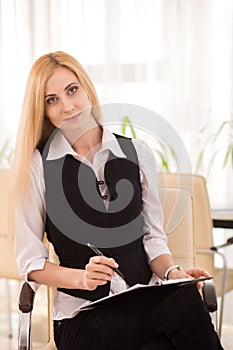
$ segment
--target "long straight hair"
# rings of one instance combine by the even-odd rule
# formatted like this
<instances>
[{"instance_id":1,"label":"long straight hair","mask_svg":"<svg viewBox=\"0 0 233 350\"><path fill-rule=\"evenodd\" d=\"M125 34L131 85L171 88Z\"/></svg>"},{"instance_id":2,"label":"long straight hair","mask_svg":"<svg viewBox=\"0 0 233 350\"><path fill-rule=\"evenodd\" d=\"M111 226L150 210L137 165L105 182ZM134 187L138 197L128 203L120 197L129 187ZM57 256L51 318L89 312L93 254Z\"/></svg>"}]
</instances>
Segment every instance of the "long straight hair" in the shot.
<instances>
[{"instance_id":1,"label":"long straight hair","mask_svg":"<svg viewBox=\"0 0 233 350\"><path fill-rule=\"evenodd\" d=\"M45 115L45 86L48 80L54 72L57 67L65 67L74 73L77 77L81 85L86 92L93 107L99 105L99 101L94 87L84 67L73 57L61 51L58 51L53 53L49 53L42 56L35 62L30 70L26 86L17 138L12 171L10 205L9 209L10 213L9 230L11 238L13 238L14 226L14 217L15 207L22 208L29 181L29 171L33 153L39 144L47 141L55 129L55 128ZM95 117L98 122L100 118L97 112Z\"/></svg>"}]
</instances>

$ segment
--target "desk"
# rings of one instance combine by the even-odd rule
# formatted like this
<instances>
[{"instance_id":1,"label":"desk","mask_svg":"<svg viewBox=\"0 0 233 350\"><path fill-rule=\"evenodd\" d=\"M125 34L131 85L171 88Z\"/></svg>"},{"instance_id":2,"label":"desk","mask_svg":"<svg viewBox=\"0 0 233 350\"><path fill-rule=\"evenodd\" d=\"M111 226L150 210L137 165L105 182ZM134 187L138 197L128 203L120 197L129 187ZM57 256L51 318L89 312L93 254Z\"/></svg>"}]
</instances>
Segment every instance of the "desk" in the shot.
<instances>
[{"instance_id":1,"label":"desk","mask_svg":"<svg viewBox=\"0 0 233 350\"><path fill-rule=\"evenodd\" d=\"M233 229L233 209L229 210L223 210L215 209L217 210L212 209L211 211L211 215L213 220L213 226L217 228L220 228Z\"/></svg>"}]
</instances>

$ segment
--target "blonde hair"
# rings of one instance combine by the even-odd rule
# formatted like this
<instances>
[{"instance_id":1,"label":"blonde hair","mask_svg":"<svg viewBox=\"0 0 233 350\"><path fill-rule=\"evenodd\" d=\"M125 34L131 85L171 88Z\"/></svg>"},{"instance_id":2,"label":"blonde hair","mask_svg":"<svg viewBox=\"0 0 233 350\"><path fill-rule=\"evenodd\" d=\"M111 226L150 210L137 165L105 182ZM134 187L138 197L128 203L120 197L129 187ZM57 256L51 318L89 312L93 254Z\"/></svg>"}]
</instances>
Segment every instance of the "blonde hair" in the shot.
<instances>
[{"instance_id":1,"label":"blonde hair","mask_svg":"<svg viewBox=\"0 0 233 350\"><path fill-rule=\"evenodd\" d=\"M61 51L58 51L53 53L49 53L42 56L35 62L30 70L26 86L19 128L17 137L12 174L12 188L10 202L10 218L14 211L14 207L17 203L22 207L26 192L29 179L29 174L32 157L34 151L38 145L47 141L53 132L55 128L51 123L48 118L45 118L45 109L44 102L45 86L47 81L58 67L65 67L74 73L77 77L81 85L86 92L93 107L99 105L99 101L94 87L84 67L73 57ZM97 112L95 115L96 120L99 121L100 117ZM13 227L9 229L12 231Z\"/></svg>"}]
</instances>

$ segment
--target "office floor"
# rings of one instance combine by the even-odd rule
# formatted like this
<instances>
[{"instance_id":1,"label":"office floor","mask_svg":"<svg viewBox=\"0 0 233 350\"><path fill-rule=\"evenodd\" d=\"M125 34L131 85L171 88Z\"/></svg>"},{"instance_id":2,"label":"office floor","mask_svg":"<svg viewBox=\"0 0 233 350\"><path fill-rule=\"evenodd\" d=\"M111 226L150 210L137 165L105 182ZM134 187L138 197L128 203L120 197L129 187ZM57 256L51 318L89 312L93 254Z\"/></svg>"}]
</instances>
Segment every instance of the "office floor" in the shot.
<instances>
[{"instance_id":1,"label":"office floor","mask_svg":"<svg viewBox=\"0 0 233 350\"><path fill-rule=\"evenodd\" d=\"M6 281L0 278L0 348L3 350L17 350L18 321L18 312L17 307L20 283L15 281L10 281L11 305L12 310L11 314L12 332L12 338L7 337L8 327L6 295L7 295ZM33 350L43 350L47 337L47 324L46 313L47 309L45 299L46 301L46 291L45 287L41 287L38 292L36 296L35 304L34 305L35 311L33 314L32 328ZM233 315L232 317L232 322L228 324L224 323L223 327L222 336L222 343L225 350L233 350ZM233 292L228 297L233 298ZM230 304L232 305L232 301Z\"/></svg>"}]
</instances>

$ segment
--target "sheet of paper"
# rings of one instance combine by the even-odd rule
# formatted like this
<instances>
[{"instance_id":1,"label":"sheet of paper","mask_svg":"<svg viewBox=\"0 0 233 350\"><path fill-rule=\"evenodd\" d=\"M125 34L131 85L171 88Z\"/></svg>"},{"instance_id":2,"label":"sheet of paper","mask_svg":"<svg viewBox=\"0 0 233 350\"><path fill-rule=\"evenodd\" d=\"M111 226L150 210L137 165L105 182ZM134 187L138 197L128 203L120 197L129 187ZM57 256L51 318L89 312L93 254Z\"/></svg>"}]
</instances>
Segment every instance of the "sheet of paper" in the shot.
<instances>
[{"instance_id":1,"label":"sheet of paper","mask_svg":"<svg viewBox=\"0 0 233 350\"><path fill-rule=\"evenodd\" d=\"M201 277L196 279L192 278L189 278L173 279L165 281L160 281L153 285L151 285L137 284L121 292L115 294L109 295L98 300L90 303L82 308L80 309L82 310L86 310L94 307L99 306L109 299L117 297L120 295L131 292L132 291L137 289L148 288L163 287L167 285L181 285L179 286L185 285L190 283L192 284L196 284L197 282L201 282L203 281L212 279L212 277Z\"/></svg>"}]
</instances>

